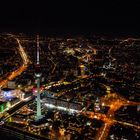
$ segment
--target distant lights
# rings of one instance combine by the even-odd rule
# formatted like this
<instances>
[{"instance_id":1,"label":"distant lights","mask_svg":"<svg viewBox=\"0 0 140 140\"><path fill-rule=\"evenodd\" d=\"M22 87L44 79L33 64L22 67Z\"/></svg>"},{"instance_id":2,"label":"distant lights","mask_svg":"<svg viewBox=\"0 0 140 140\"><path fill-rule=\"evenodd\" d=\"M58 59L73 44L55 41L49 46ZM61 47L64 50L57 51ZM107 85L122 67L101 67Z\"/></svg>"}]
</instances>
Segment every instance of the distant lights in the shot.
<instances>
[{"instance_id":1,"label":"distant lights","mask_svg":"<svg viewBox=\"0 0 140 140\"><path fill-rule=\"evenodd\" d=\"M86 125L89 126L91 125L91 122L87 122Z\"/></svg>"},{"instance_id":2,"label":"distant lights","mask_svg":"<svg viewBox=\"0 0 140 140\"><path fill-rule=\"evenodd\" d=\"M108 86L106 87L108 92L109 91L112 89Z\"/></svg>"},{"instance_id":3,"label":"distant lights","mask_svg":"<svg viewBox=\"0 0 140 140\"><path fill-rule=\"evenodd\" d=\"M102 106L104 106L105 105L103 101Z\"/></svg>"},{"instance_id":4,"label":"distant lights","mask_svg":"<svg viewBox=\"0 0 140 140\"><path fill-rule=\"evenodd\" d=\"M101 76L105 77L107 75L105 73L101 73Z\"/></svg>"},{"instance_id":5,"label":"distant lights","mask_svg":"<svg viewBox=\"0 0 140 140\"><path fill-rule=\"evenodd\" d=\"M98 118L95 114L94 118L97 119Z\"/></svg>"},{"instance_id":6,"label":"distant lights","mask_svg":"<svg viewBox=\"0 0 140 140\"><path fill-rule=\"evenodd\" d=\"M18 88L22 87L20 86L22 85L18 85Z\"/></svg>"},{"instance_id":7,"label":"distant lights","mask_svg":"<svg viewBox=\"0 0 140 140\"><path fill-rule=\"evenodd\" d=\"M54 108L55 106L56 105L50 104L46 104L45 102L45 105L51 108Z\"/></svg>"},{"instance_id":8,"label":"distant lights","mask_svg":"<svg viewBox=\"0 0 140 140\"><path fill-rule=\"evenodd\" d=\"M35 73L36 78L37 77L41 77L41 73Z\"/></svg>"},{"instance_id":9,"label":"distant lights","mask_svg":"<svg viewBox=\"0 0 140 140\"><path fill-rule=\"evenodd\" d=\"M3 93L4 97L8 98L13 97L12 91L4 91L4 95Z\"/></svg>"},{"instance_id":10,"label":"distant lights","mask_svg":"<svg viewBox=\"0 0 140 140\"><path fill-rule=\"evenodd\" d=\"M73 109L69 109L65 107L60 106L56 106L52 104L49 104L45 103L45 106L52 108L55 108L61 110L67 111L71 113L80 112L77 110Z\"/></svg>"}]
</instances>

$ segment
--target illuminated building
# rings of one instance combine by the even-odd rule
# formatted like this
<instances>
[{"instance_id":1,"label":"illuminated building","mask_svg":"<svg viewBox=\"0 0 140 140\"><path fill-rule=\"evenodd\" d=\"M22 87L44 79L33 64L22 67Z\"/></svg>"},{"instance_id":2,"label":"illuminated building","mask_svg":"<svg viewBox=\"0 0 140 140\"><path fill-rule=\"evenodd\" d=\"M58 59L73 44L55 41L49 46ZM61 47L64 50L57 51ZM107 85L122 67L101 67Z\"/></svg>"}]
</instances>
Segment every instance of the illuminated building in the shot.
<instances>
[{"instance_id":1,"label":"illuminated building","mask_svg":"<svg viewBox=\"0 0 140 140\"><path fill-rule=\"evenodd\" d=\"M1 102L0 100L0 112L3 112L6 108L6 102Z\"/></svg>"},{"instance_id":2,"label":"illuminated building","mask_svg":"<svg viewBox=\"0 0 140 140\"><path fill-rule=\"evenodd\" d=\"M81 76L84 76L85 74L85 66L81 64L80 67L81 72Z\"/></svg>"},{"instance_id":3,"label":"illuminated building","mask_svg":"<svg viewBox=\"0 0 140 140\"><path fill-rule=\"evenodd\" d=\"M16 90L15 88L15 90L8 88L4 88L1 90L1 94L0 99L2 101L9 101L16 97L17 98L21 99L20 100L24 99L23 96L24 93L20 90Z\"/></svg>"},{"instance_id":4,"label":"illuminated building","mask_svg":"<svg viewBox=\"0 0 140 140\"><path fill-rule=\"evenodd\" d=\"M8 81L8 88L15 89L16 85L15 86L15 81Z\"/></svg>"},{"instance_id":5,"label":"illuminated building","mask_svg":"<svg viewBox=\"0 0 140 140\"><path fill-rule=\"evenodd\" d=\"M13 90L8 88L3 88L1 94L2 92L2 97L3 101L11 100L12 98L16 97L16 93L15 95L16 91L17 90Z\"/></svg>"}]
</instances>

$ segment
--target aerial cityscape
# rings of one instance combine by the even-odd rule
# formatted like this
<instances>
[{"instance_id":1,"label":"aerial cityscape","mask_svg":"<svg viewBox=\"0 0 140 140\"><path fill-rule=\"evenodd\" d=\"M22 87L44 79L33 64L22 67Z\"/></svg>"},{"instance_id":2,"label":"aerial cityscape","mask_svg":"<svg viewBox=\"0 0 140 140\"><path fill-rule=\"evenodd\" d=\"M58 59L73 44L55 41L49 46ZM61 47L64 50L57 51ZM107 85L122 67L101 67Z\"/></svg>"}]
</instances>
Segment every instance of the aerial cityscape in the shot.
<instances>
[{"instance_id":1,"label":"aerial cityscape","mask_svg":"<svg viewBox=\"0 0 140 140\"><path fill-rule=\"evenodd\" d=\"M0 103L0 138L4 139L25 140L107 140L140 140L140 84L140 62L139 64L140 56L140 38L110 38L98 36L94 36L87 37L81 36L49 37L44 35L34 34L35 35L3 33L4 34L0 34Z\"/></svg>"},{"instance_id":2,"label":"aerial cityscape","mask_svg":"<svg viewBox=\"0 0 140 140\"><path fill-rule=\"evenodd\" d=\"M139 0L130 1L116 0L107 1L95 0L85 0L81 1L75 0L67 0L63 1L57 0L45 0L21 1L6 1L0 2L0 140L140 140L140 19L140 5Z\"/></svg>"}]
</instances>

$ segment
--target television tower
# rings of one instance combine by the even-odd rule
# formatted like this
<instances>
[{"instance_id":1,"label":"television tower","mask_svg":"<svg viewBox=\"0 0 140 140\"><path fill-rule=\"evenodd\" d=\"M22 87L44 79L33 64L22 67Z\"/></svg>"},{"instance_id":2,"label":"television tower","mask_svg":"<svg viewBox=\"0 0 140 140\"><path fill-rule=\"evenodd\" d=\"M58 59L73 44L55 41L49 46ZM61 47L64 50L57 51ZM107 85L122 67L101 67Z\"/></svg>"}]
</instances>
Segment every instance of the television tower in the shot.
<instances>
[{"instance_id":1,"label":"television tower","mask_svg":"<svg viewBox=\"0 0 140 140\"><path fill-rule=\"evenodd\" d=\"M40 66L40 57L39 56L40 54L39 49L40 51L39 44L39 35L37 35L37 61L35 67L36 72L35 70L35 75L37 82L37 99L36 97L37 105L37 112L35 118L36 122L37 121L39 120L43 117L41 113L41 109L40 94L40 80L42 73L41 75Z\"/></svg>"}]
</instances>

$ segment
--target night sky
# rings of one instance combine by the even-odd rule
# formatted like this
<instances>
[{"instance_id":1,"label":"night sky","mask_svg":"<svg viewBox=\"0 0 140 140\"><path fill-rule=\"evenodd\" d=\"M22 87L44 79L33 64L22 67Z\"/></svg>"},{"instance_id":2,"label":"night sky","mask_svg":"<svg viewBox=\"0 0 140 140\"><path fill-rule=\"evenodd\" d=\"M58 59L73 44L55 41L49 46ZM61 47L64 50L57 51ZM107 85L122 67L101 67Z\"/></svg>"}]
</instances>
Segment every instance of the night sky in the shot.
<instances>
[{"instance_id":1,"label":"night sky","mask_svg":"<svg viewBox=\"0 0 140 140\"><path fill-rule=\"evenodd\" d=\"M97 34L120 35L124 35L122 34L131 35L140 35L140 5L137 0L130 2L126 1L122 3L122 0L114 0L106 2L105 1L97 0L95 3L95 0L90 0L80 1L80 0L76 2L67 0L63 1L59 0L51 0L51 2L46 0L39 0L38 2L34 1L30 2L25 1L23 2L19 0L17 3L12 1L3 3L0 4L0 32L6 31L33 32L52 33L61 34L65 33L86 34Z\"/></svg>"}]
</instances>

